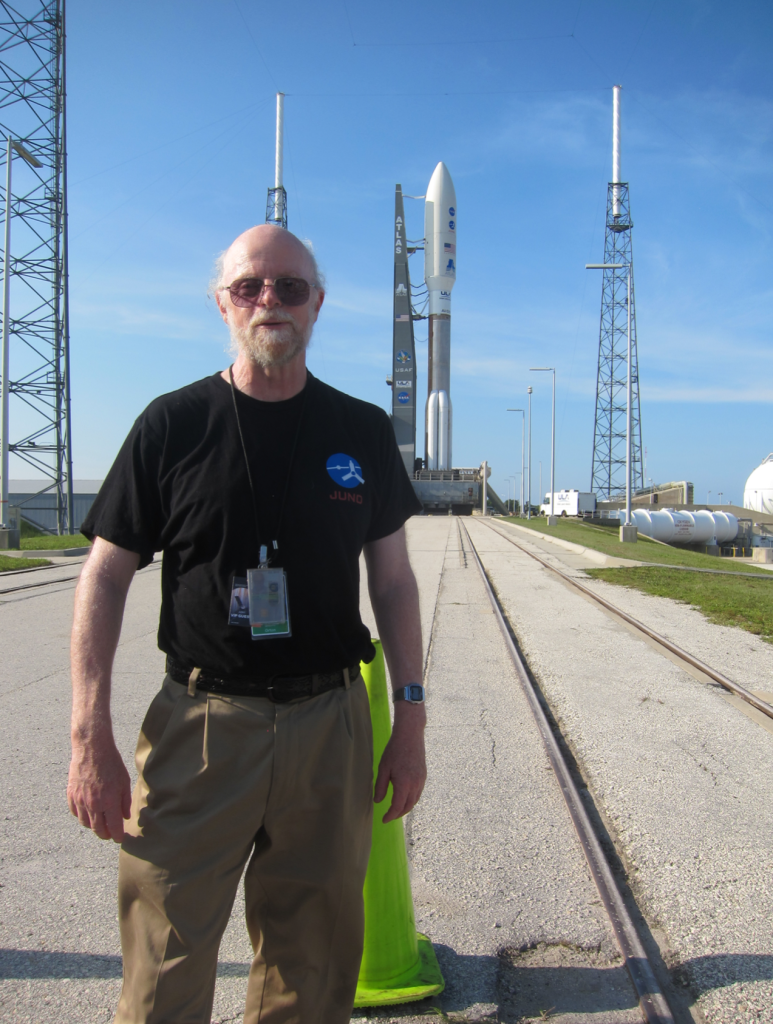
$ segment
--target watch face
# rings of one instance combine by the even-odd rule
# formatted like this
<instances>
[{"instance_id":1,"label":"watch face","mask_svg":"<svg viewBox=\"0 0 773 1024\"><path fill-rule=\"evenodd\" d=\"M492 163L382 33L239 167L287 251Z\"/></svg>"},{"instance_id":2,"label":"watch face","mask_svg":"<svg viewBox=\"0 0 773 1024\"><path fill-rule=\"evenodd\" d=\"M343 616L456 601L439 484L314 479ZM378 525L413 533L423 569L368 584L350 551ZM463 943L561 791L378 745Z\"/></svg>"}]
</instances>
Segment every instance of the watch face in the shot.
<instances>
[{"instance_id":1,"label":"watch face","mask_svg":"<svg viewBox=\"0 0 773 1024\"><path fill-rule=\"evenodd\" d=\"M412 684L407 688L409 692L407 696L409 701L422 702L424 698L423 686L416 684Z\"/></svg>"}]
</instances>

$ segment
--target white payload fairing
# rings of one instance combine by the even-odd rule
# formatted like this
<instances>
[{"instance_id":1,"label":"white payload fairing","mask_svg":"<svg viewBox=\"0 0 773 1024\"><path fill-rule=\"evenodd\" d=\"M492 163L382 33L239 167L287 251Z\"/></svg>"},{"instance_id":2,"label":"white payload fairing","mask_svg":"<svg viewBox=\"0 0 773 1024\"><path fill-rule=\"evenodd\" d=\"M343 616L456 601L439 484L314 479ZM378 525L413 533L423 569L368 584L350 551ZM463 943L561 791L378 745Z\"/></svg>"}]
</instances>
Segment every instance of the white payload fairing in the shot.
<instances>
[{"instance_id":1,"label":"white payload fairing","mask_svg":"<svg viewBox=\"0 0 773 1024\"><path fill-rule=\"evenodd\" d=\"M428 397L426 409L426 468L431 469L452 469L452 412L450 394L450 352L451 292L456 278L456 198L452 180L445 163L439 162L431 178L425 198L425 280L428 290L429 335L428 340Z\"/></svg>"}]
</instances>

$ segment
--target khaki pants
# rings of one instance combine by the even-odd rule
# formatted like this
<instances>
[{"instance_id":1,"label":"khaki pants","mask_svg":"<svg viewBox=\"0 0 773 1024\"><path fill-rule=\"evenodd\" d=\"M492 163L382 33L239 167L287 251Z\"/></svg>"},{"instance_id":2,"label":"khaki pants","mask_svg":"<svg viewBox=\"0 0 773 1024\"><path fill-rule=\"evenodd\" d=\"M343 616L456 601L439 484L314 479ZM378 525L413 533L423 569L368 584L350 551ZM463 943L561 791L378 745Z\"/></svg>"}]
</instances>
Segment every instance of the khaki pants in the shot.
<instances>
[{"instance_id":1,"label":"khaki pants","mask_svg":"<svg viewBox=\"0 0 773 1024\"><path fill-rule=\"evenodd\" d=\"M306 700L276 705L265 699L195 694L167 677L144 720L136 754L139 777L119 862L119 909L125 980L115 1024L210 1024L218 951L245 865L246 923L255 954L249 974L244 1024L345 1024L350 1018L362 952L363 930L363 887L370 847L372 807L372 736L367 694L361 676L347 689L339 688Z\"/></svg>"}]
</instances>

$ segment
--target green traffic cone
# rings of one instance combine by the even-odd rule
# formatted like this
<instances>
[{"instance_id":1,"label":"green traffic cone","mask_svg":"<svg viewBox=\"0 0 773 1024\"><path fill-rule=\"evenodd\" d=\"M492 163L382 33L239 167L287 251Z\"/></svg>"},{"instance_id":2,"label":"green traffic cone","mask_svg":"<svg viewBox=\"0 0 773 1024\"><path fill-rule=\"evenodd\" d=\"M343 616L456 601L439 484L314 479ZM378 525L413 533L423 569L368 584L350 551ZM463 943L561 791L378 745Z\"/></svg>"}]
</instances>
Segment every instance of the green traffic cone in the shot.
<instances>
[{"instance_id":1,"label":"green traffic cone","mask_svg":"<svg viewBox=\"0 0 773 1024\"><path fill-rule=\"evenodd\" d=\"M390 784L386 798L374 807L372 845L364 889L365 923L364 948L354 1006L361 1007L388 1005L421 1000L440 993L445 985L430 939L416 931L403 825L400 819L384 824L382 819L391 802L392 788ZM383 651L380 641L374 640L376 656L372 663L360 665L369 697L374 743L374 780L384 750L391 734L390 704L387 691Z\"/></svg>"}]
</instances>

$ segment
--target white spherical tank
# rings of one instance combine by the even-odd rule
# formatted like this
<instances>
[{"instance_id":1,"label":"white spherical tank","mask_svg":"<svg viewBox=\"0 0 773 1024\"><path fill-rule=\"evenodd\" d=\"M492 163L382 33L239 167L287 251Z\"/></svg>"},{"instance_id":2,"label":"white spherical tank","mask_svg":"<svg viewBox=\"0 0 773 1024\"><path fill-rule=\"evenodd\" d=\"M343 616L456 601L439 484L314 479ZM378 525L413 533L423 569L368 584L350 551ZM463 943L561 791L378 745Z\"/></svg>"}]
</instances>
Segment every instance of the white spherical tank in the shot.
<instances>
[{"instance_id":1,"label":"white spherical tank","mask_svg":"<svg viewBox=\"0 0 773 1024\"><path fill-rule=\"evenodd\" d=\"M750 474L745 486L743 501L744 508L763 513L773 514L773 452Z\"/></svg>"}]
</instances>

